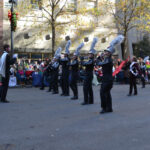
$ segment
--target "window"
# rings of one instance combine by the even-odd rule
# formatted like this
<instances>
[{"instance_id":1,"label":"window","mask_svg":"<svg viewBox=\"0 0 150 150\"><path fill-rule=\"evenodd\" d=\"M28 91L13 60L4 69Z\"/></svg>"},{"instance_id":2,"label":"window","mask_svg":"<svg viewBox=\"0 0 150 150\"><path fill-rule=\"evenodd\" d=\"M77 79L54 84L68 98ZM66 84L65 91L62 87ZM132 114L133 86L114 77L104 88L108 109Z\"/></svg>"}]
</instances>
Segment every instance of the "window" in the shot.
<instances>
[{"instance_id":1,"label":"window","mask_svg":"<svg viewBox=\"0 0 150 150\"><path fill-rule=\"evenodd\" d=\"M88 42L89 40L88 36L87 38L86 36L84 39L84 42Z\"/></svg>"},{"instance_id":2,"label":"window","mask_svg":"<svg viewBox=\"0 0 150 150\"><path fill-rule=\"evenodd\" d=\"M67 10L70 11L76 11L77 9L77 0L68 0L67 5Z\"/></svg>"},{"instance_id":3,"label":"window","mask_svg":"<svg viewBox=\"0 0 150 150\"><path fill-rule=\"evenodd\" d=\"M46 40L50 40L50 35L49 34L45 36L45 38Z\"/></svg>"},{"instance_id":4,"label":"window","mask_svg":"<svg viewBox=\"0 0 150 150\"><path fill-rule=\"evenodd\" d=\"M42 0L32 0L30 1L32 5L32 6L34 9L38 9L41 10L42 8Z\"/></svg>"},{"instance_id":5,"label":"window","mask_svg":"<svg viewBox=\"0 0 150 150\"><path fill-rule=\"evenodd\" d=\"M30 55L29 54L21 53L19 55L18 53L18 58L22 58L29 59L30 57Z\"/></svg>"},{"instance_id":6,"label":"window","mask_svg":"<svg viewBox=\"0 0 150 150\"><path fill-rule=\"evenodd\" d=\"M34 59L42 59L42 54L31 54L31 58Z\"/></svg>"},{"instance_id":7,"label":"window","mask_svg":"<svg viewBox=\"0 0 150 150\"><path fill-rule=\"evenodd\" d=\"M66 41L70 40L70 36L66 36L65 39Z\"/></svg>"},{"instance_id":8,"label":"window","mask_svg":"<svg viewBox=\"0 0 150 150\"><path fill-rule=\"evenodd\" d=\"M101 43L105 43L106 42L106 38L102 38L101 41Z\"/></svg>"}]
</instances>

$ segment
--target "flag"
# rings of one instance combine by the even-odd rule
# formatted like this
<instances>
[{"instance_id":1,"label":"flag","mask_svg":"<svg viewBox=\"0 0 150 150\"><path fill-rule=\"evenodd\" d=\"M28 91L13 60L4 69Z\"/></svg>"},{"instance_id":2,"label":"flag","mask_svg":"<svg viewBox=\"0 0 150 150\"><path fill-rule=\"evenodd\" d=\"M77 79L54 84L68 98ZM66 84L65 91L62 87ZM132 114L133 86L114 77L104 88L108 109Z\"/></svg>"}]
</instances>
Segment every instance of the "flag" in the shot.
<instances>
[{"instance_id":1,"label":"flag","mask_svg":"<svg viewBox=\"0 0 150 150\"><path fill-rule=\"evenodd\" d=\"M124 65L128 62L129 58L127 59L126 60L121 62L121 63L116 69L113 73L113 77L119 73Z\"/></svg>"}]
</instances>

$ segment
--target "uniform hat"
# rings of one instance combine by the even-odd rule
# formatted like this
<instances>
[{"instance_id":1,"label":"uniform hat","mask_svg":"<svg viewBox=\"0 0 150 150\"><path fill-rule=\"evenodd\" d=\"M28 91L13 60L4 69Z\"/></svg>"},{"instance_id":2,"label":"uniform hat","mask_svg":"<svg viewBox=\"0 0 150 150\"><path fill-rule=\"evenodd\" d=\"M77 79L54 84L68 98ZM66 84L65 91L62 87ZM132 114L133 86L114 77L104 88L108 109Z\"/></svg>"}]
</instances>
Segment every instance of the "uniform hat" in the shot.
<instances>
[{"instance_id":1,"label":"uniform hat","mask_svg":"<svg viewBox=\"0 0 150 150\"><path fill-rule=\"evenodd\" d=\"M71 44L71 40L68 40L66 45L65 48L65 54L68 54L69 56L70 52L69 49Z\"/></svg>"},{"instance_id":2,"label":"uniform hat","mask_svg":"<svg viewBox=\"0 0 150 150\"><path fill-rule=\"evenodd\" d=\"M95 54L96 52L96 50L94 48L97 42L98 42L98 38L93 38L93 43L92 41L91 47L89 53L91 54Z\"/></svg>"},{"instance_id":3,"label":"uniform hat","mask_svg":"<svg viewBox=\"0 0 150 150\"><path fill-rule=\"evenodd\" d=\"M105 50L103 51L107 51L111 53L112 55L115 51L115 47L120 44L121 44L124 39L124 36L122 35L118 35L110 44L110 46Z\"/></svg>"},{"instance_id":4,"label":"uniform hat","mask_svg":"<svg viewBox=\"0 0 150 150\"><path fill-rule=\"evenodd\" d=\"M61 52L62 48L60 46L56 51L54 57L54 58L58 59L61 55Z\"/></svg>"},{"instance_id":5,"label":"uniform hat","mask_svg":"<svg viewBox=\"0 0 150 150\"><path fill-rule=\"evenodd\" d=\"M79 56L81 48L84 46L84 45L83 41L77 48L75 52L74 53L75 56Z\"/></svg>"}]
</instances>

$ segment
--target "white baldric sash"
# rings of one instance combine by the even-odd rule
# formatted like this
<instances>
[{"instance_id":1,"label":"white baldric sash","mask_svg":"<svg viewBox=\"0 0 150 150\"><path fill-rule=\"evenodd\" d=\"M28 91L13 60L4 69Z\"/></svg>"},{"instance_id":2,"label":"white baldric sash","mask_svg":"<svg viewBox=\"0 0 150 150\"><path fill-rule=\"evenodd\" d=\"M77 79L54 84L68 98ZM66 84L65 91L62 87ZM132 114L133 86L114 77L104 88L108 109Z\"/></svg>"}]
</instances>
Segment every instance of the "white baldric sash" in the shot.
<instances>
[{"instance_id":1,"label":"white baldric sash","mask_svg":"<svg viewBox=\"0 0 150 150\"><path fill-rule=\"evenodd\" d=\"M132 62L130 66L130 71L133 75L137 76L138 74L139 73L135 73L133 70L133 65L137 63L138 62Z\"/></svg>"},{"instance_id":2,"label":"white baldric sash","mask_svg":"<svg viewBox=\"0 0 150 150\"><path fill-rule=\"evenodd\" d=\"M4 52L0 58L0 76L1 74L3 78L4 77L5 78L6 64L6 57L8 53L6 52Z\"/></svg>"}]
</instances>

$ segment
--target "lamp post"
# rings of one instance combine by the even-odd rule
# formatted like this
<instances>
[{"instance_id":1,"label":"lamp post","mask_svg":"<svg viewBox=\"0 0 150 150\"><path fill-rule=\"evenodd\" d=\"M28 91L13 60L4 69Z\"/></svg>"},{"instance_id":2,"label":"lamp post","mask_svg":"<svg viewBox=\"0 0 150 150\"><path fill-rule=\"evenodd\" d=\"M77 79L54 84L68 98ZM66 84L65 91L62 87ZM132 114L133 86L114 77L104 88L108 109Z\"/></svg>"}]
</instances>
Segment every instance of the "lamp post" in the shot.
<instances>
[{"instance_id":1,"label":"lamp post","mask_svg":"<svg viewBox=\"0 0 150 150\"><path fill-rule=\"evenodd\" d=\"M14 42L13 39L14 41L13 36L14 32L12 28L12 20L11 22L11 27L10 25L11 31L11 52L12 56L14 53ZM9 0L9 3L13 4L11 6L11 13L12 15L14 11L14 7L13 9L15 3L17 2L14 0Z\"/></svg>"}]
</instances>

